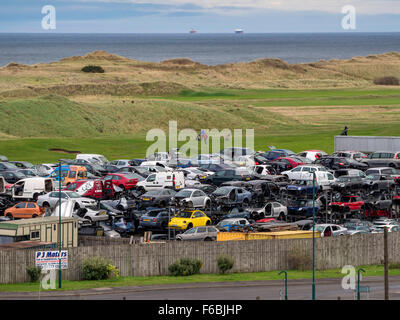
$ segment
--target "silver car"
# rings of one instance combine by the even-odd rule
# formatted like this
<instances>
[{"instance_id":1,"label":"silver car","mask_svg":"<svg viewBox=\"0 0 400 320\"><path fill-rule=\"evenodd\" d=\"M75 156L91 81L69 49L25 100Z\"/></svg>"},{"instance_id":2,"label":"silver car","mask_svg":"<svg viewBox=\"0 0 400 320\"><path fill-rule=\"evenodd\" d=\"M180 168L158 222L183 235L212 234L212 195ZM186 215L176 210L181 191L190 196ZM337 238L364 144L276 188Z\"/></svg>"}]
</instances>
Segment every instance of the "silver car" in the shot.
<instances>
[{"instance_id":1,"label":"silver car","mask_svg":"<svg viewBox=\"0 0 400 320\"><path fill-rule=\"evenodd\" d=\"M75 192L71 191L61 191L61 201L64 202L70 200L75 200L75 209L90 207L96 205L96 201L92 199L84 197ZM39 196L36 203L40 206L54 208L58 204L60 195L60 191L53 191L55 192L50 192L44 195Z\"/></svg>"},{"instance_id":2,"label":"silver car","mask_svg":"<svg viewBox=\"0 0 400 320\"><path fill-rule=\"evenodd\" d=\"M211 202L211 200L202 190L196 189L184 189L175 194L175 196L171 199L172 203L176 203L178 205L183 205L192 208L202 208L209 207Z\"/></svg>"},{"instance_id":3,"label":"silver car","mask_svg":"<svg viewBox=\"0 0 400 320\"><path fill-rule=\"evenodd\" d=\"M217 239L217 234L219 231L216 227L212 226L201 226L203 227L198 227L192 228L183 233L176 236L176 240L208 241L212 241Z\"/></svg>"}]
</instances>

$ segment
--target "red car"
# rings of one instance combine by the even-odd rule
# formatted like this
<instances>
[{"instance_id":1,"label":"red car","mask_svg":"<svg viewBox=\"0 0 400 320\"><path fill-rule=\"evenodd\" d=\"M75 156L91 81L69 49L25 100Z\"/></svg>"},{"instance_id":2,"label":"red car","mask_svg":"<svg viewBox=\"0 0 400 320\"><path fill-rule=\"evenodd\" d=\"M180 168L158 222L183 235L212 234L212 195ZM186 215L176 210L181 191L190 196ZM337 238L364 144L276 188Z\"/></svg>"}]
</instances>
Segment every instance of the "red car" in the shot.
<instances>
[{"instance_id":1,"label":"red car","mask_svg":"<svg viewBox=\"0 0 400 320\"><path fill-rule=\"evenodd\" d=\"M130 173L123 174L115 173L110 173L103 178L104 182L111 181L115 185L119 187L124 190L134 189L139 181L138 178L135 178L135 175Z\"/></svg>"},{"instance_id":2,"label":"red car","mask_svg":"<svg viewBox=\"0 0 400 320\"><path fill-rule=\"evenodd\" d=\"M334 202L330 203L330 206L332 206L332 209L337 209L334 211L345 211L347 208L347 211L354 212L361 212L363 209L365 204L359 196L355 196L349 195L351 196L343 196L340 202Z\"/></svg>"},{"instance_id":3,"label":"red car","mask_svg":"<svg viewBox=\"0 0 400 320\"><path fill-rule=\"evenodd\" d=\"M299 158L293 157L278 157L278 158L273 161L276 161L283 162L292 167L293 168L298 167L296 166L307 164L306 162L302 162Z\"/></svg>"},{"instance_id":4,"label":"red car","mask_svg":"<svg viewBox=\"0 0 400 320\"><path fill-rule=\"evenodd\" d=\"M258 220L255 222L259 223L263 223L274 222L278 221L274 218L266 218Z\"/></svg>"},{"instance_id":5,"label":"red car","mask_svg":"<svg viewBox=\"0 0 400 320\"><path fill-rule=\"evenodd\" d=\"M114 194L114 190L112 181L108 180L104 182L100 180L77 180L67 186L64 190L74 191L81 195L81 196L86 197L97 199L101 199L112 198Z\"/></svg>"}]
</instances>

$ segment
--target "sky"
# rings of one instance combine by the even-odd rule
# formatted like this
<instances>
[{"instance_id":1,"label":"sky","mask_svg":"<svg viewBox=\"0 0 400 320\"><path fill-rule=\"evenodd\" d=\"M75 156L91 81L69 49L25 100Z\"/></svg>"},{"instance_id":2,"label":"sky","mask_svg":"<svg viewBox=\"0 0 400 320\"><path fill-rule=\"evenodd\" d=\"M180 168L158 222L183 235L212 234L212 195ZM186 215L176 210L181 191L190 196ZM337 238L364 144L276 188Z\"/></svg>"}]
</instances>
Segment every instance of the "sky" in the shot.
<instances>
[{"instance_id":1,"label":"sky","mask_svg":"<svg viewBox=\"0 0 400 320\"><path fill-rule=\"evenodd\" d=\"M51 33L187 33L192 27L199 33L231 33L237 28L241 28L247 33L308 32L400 32L400 0L0 0L0 32L5 33L22 32ZM42 13L42 8L49 5L55 7L55 29L44 29L41 22L44 18L48 25L50 20L46 18L48 11ZM344 6L352 6L355 11L354 29L344 29L341 22L350 11L342 12Z\"/></svg>"}]
</instances>

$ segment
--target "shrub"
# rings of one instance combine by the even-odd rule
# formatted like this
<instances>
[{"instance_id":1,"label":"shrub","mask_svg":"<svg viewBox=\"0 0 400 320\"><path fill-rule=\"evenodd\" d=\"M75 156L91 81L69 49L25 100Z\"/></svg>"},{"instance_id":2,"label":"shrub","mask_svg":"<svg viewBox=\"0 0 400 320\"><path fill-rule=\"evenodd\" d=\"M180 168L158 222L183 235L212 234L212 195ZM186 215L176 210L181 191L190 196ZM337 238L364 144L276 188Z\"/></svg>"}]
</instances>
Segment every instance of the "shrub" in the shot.
<instances>
[{"instance_id":1,"label":"shrub","mask_svg":"<svg viewBox=\"0 0 400 320\"><path fill-rule=\"evenodd\" d=\"M101 66L89 65L84 67L80 70L83 72L98 73L104 73L104 69Z\"/></svg>"},{"instance_id":2,"label":"shrub","mask_svg":"<svg viewBox=\"0 0 400 320\"><path fill-rule=\"evenodd\" d=\"M203 264L200 260L196 259L183 258L179 259L174 263L170 265L169 265L168 269L171 275L176 276L187 276L199 273L201 268Z\"/></svg>"},{"instance_id":3,"label":"shrub","mask_svg":"<svg viewBox=\"0 0 400 320\"><path fill-rule=\"evenodd\" d=\"M36 267L37 266L33 267L27 267L27 269L26 270L29 276L30 280L30 282L37 282L39 280L41 273L41 267Z\"/></svg>"},{"instance_id":4,"label":"shrub","mask_svg":"<svg viewBox=\"0 0 400 320\"><path fill-rule=\"evenodd\" d=\"M220 273L225 274L225 273L233 268L234 262L232 258L228 256L219 256L217 260L217 265L220 272Z\"/></svg>"},{"instance_id":5,"label":"shrub","mask_svg":"<svg viewBox=\"0 0 400 320\"><path fill-rule=\"evenodd\" d=\"M291 270L298 270L302 271L311 269L312 267L312 258L310 254L309 253L305 253L301 251L298 249L293 249L295 250L291 250L288 254L288 258L287 263L288 261L288 268Z\"/></svg>"},{"instance_id":6,"label":"shrub","mask_svg":"<svg viewBox=\"0 0 400 320\"><path fill-rule=\"evenodd\" d=\"M374 79L374 84L379 85L400 85L400 83L399 79L393 76L386 76L388 77L383 77Z\"/></svg>"},{"instance_id":7,"label":"shrub","mask_svg":"<svg viewBox=\"0 0 400 320\"><path fill-rule=\"evenodd\" d=\"M85 260L83 264L82 272L84 280L99 280L110 279L119 277L119 273L118 269L110 263L110 261L105 259L101 257L92 257Z\"/></svg>"}]
</instances>

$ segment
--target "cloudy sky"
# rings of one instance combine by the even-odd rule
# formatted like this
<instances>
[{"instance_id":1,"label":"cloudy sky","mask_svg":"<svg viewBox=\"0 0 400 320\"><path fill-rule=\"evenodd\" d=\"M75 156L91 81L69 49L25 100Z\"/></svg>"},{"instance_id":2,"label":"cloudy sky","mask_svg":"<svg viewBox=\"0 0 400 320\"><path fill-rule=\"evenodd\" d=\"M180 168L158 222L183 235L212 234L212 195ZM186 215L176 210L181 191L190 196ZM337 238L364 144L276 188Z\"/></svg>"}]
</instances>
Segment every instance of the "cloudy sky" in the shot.
<instances>
[{"instance_id":1,"label":"cloudy sky","mask_svg":"<svg viewBox=\"0 0 400 320\"><path fill-rule=\"evenodd\" d=\"M343 6L352 5L356 11L356 32L400 32L400 0L0 0L0 32L54 32L65 33L69 32L90 33L185 33L192 28L196 29L199 33L217 33L232 32L236 28L242 28L246 33L255 32L354 32L342 29L342 20L345 15L342 11ZM56 30L42 30L42 23L43 15L42 6L51 5L56 9Z\"/></svg>"}]
</instances>

